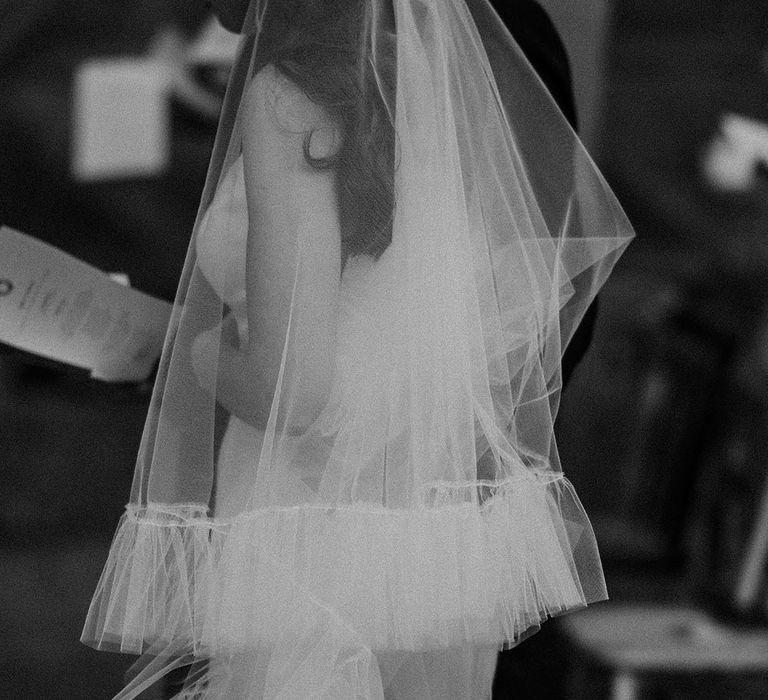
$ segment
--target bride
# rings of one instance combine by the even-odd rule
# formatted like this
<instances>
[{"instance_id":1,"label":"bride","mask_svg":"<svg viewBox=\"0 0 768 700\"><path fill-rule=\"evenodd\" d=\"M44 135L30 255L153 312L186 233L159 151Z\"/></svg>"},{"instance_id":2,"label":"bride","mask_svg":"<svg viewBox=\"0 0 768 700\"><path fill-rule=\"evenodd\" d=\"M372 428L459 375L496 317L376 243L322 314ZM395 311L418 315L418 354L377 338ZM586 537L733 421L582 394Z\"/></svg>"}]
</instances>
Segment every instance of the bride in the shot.
<instances>
[{"instance_id":1,"label":"bride","mask_svg":"<svg viewBox=\"0 0 768 700\"><path fill-rule=\"evenodd\" d=\"M242 39L139 453L133 489L87 618L82 640L96 647L146 655L143 669L117 697L134 698L175 668L190 668L180 698L473 699L490 696L496 650L514 645L549 617L606 597L593 533L574 491L560 469L552 428L558 405L561 356L579 320L631 236L629 225L607 186L487 0L253 0L219 4L225 20L242 26Z\"/></svg>"}]
</instances>

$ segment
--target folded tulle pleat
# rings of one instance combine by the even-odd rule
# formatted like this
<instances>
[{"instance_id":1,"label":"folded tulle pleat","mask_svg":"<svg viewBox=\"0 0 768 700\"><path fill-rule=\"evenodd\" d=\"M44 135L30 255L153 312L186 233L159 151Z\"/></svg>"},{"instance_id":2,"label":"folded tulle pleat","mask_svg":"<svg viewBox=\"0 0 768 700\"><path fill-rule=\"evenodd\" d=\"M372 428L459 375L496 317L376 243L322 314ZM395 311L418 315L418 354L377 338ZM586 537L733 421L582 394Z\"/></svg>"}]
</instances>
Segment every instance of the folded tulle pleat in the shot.
<instances>
[{"instance_id":1,"label":"folded tulle pleat","mask_svg":"<svg viewBox=\"0 0 768 700\"><path fill-rule=\"evenodd\" d=\"M299 603L320 609L354 632L370 649L418 651L458 645L513 645L544 619L606 597L594 536L572 486L565 478L543 479L530 476L495 485L435 485L422 508L389 509L378 506L321 507L314 505L262 509L244 513L226 524L206 518L203 507L151 505L143 509L129 508L120 525L85 624L82 640L96 647L136 653L164 641L183 640L194 653L222 655L276 643L284 636L300 639L307 621L296 613ZM469 488L489 491L483 504L465 500Z\"/></svg>"},{"instance_id":2,"label":"folded tulle pleat","mask_svg":"<svg viewBox=\"0 0 768 700\"><path fill-rule=\"evenodd\" d=\"M166 507L158 504L144 508L128 507L121 519L104 569L89 609L81 640L100 649L139 654L148 647L180 639L192 642L199 639L211 584L224 540L223 532L205 516L206 507L195 505Z\"/></svg>"}]
</instances>

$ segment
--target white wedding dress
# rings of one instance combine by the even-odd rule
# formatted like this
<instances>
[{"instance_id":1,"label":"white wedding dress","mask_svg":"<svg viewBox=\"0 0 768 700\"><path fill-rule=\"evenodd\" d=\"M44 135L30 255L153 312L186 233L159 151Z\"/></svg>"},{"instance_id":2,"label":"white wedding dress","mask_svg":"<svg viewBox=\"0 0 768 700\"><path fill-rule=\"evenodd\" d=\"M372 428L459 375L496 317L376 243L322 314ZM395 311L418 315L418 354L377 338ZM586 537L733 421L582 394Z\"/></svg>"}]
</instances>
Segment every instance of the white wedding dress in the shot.
<instances>
[{"instance_id":1,"label":"white wedding dress","mask_svg":"<svg viewBox=\"0 0 768 700\"><path fill-rule=\"evenodd\" d=\"M379 652L375 657L386 700L483 700L490 697L498 650L494 645L460 648L445 648L427 652ZM199 266L212 286L231 310L237 323L241 342L247 341L247 325L245 304L245 259L247 228L247 215L241 155L233 164L225 177L228 181L220 190L228 193L237 192L242 196L213 200L201 223L196 241ZM376 335L375 328L365 326L376 322L376 315L361 312L360 305L376 306L371 294L387 295L387 269L390 259L385 252L375 263L367 256L349 258L345 266L342 278L339 311L340 345L344 346L345 366L351 372L355 358L370 358L370 338ZM252 485L256 474L254 459L258 459L265 432L231 415L218 452L214 515L219 518L233 518L244 511L249 489L242 486ZM221 484L238 484L240 488L229 491L221 490ZM366 373L356 372L357 381L366 381ZM249 659L243 658L240 663L247 664ZM318 421L329 420L326 414ZM296 482L297 489L301 489L301 481Z\"/></svg>"}]
</instances>

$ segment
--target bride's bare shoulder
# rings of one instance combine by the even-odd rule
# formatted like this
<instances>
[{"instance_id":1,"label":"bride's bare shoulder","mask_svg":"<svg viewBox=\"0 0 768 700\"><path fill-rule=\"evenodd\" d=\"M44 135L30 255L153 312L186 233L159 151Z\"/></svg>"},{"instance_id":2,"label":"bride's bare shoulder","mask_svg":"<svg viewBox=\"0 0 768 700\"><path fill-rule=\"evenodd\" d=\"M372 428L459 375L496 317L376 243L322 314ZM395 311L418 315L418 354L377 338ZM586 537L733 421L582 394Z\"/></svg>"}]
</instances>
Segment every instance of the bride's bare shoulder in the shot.
<instances>
[{"instance_id":1,"label":"bride's bare shoulder","mask_svg":"<svg viewBox=\"0 0 768 700\"><path fill-rule=\"evenodd\" d=\"M289 140L295 140L298 136L302 143L307 133L313 133L311 148L314 157L327 157L340 142L338 129L336 121L326 108L314 101L294 82L272 65L267 65L254 76L248 89L247 108L251 118L260 122L265 129L273 130ZM317 147L325 153L315 153Z\"/></svg>"}]
</instances>

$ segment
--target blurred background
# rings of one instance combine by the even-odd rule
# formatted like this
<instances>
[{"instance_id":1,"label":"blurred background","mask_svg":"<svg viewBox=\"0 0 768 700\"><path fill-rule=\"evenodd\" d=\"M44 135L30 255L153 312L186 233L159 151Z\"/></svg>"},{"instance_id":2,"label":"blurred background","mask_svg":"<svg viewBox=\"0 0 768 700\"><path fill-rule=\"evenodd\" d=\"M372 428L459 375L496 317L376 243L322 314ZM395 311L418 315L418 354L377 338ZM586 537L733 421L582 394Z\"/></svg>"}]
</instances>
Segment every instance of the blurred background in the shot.
<instances>
[{"instance_id":1,"label":"blurred background","mask_svg":"<svg viewBox=\"0 0 768 700\"><path fill-rule=\"evenodd\" d=\"M547 623L540 633L500 657L495 698L768 698L768 120L768 14L763 0L541 0L569 50L581 135L630 216L638 235L600 296L593 342L564 394L557 426L562 462L591 516L604 558L611 602ZM0 2L0 221L68 251L106 271L126 273L134 287L172 301L203 184L234 39L211 21L202 0ZM83 375L5 351L0 357L0 452L4 484L0 492L0 698L108 698L119 689L132 657L96 652L79 644L80 628L128 492L151 387L100 384ZM91 131L107 116L112 123L145 123L156 145L148 155L93 146ZM114 112L100 110L110 94Z\"/></svg>"}]
</instances>

